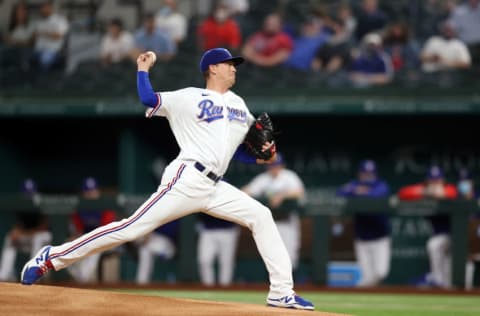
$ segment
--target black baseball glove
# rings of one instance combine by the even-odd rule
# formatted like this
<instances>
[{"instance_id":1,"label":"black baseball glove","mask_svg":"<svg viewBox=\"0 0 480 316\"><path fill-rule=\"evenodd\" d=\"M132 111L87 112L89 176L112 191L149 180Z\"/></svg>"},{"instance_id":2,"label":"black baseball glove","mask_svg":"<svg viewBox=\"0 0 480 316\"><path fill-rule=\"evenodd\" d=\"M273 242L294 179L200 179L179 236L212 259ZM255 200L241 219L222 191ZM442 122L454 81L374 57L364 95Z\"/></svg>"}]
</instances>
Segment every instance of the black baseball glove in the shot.
<instances>
[{"instance_id":1,"label":"black baseball glove","mask_svg":"<svg viewBox=\"0 0 480 316\"><path fill-rule=\"evenodd\" d=\"M254 122L251 126L244 140L244 142L249 153L259 159L265 160L269 160L275 155L276 149L274 138L274 128L271 120L267 113L262 113ZM266 145L267 141L269 143L268 148Z\"/></svg>"}]
</instances>

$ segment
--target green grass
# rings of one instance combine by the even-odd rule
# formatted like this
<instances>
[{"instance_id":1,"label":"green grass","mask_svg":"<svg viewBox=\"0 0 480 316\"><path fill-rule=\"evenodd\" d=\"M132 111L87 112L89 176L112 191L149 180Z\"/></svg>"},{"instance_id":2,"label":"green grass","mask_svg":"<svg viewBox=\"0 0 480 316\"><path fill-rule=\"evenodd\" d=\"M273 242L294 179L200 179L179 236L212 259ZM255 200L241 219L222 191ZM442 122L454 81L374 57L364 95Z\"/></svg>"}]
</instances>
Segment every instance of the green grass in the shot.
<instances>
[{"instance_id":1,"label":"green grass","mask_svg":"<svg viewBox=\"0 0 480 316\"><path fill-rule=\"evenodd\" d=\"M468 296L433 295L402 295L380 294L330 293L304 292L301 294L314 303L318 311L341 313L363 316L442 316L476 316L480 315L480 297ZM257 292L225 291L227 292L203 291L177 291L155 290L119 290L119 291L145 295L153 295L206 300L240 302L258 304L265 304L265 297L266 293Z\"/></svg>"}]
</instances>

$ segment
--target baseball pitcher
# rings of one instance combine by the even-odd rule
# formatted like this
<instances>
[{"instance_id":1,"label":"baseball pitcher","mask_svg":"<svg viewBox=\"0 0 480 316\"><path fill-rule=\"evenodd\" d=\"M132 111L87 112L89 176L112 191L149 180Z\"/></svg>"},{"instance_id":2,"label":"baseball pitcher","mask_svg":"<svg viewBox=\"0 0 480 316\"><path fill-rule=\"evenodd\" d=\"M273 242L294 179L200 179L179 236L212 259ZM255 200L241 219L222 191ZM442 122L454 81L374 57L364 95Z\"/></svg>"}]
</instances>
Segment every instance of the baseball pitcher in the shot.
<instances>
[{"instance_id":1,"label":"baseball pitcher","mask_svg":"<svg viewBox=\"0 0 480 316\"><path fill-rule=\"evenodd\" d=\"M297 295L293 290L292 267L288 253L277 229L269 209L243 192L221 179L233 156L245 162L269 163L275 161L276 151L273 135L273 127L268 115L260 115L256 120L249 111L243 99L230 90L235 82L237 66L245 60L241 57L233 57L225 48L216 48L204 52L200 62L200 70L206 80L206 88L190 87L174 91L155 93L150 84L148 73L154 62L154 55L150 53L141 54L138 58L137 86L140 99L147 108L146 117L160 116L167 118L180 149L179 155L166 168L157 191L130 217L98 228L72 241L59 246L45 246L24 266L21 276L22 284L32 284L51 269L60 270L85 257L138 238L152 231L159 226L186 215L200 211L221 219L229 220L249 228L269 274L270 288L266 303L271 306L309 310L314 310L313 304Z\"/></svg>"}]
</instances>

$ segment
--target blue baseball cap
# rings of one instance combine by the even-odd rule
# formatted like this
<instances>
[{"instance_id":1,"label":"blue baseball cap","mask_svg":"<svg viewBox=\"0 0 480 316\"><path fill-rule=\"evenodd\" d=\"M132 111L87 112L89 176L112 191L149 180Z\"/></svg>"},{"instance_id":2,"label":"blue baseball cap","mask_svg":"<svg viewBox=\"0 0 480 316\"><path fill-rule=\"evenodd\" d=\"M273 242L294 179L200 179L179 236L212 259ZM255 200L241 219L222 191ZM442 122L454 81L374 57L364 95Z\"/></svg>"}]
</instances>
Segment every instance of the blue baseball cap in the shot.
<instances>
[{"instance_id":1,"label":"blue baseball cap","mask_svg":"<svg viewBox=\"0 0 480 316\"><path fill-rule=\"evenodd\" d=\"M229 51L224 48L214 48L205 52L202 56L200 62L200 71L203 73L208 70L209 66L229 61L233 61L236 66L244 62L244 58L239 56L233 57Z\"/></svg>"},{"instance_id":2,"label":"blue baseball cap","mask_svg":"<svg viewBox=\"0 0 480 316\"><path fill-rule=\"evenodd\" d=\"M34 180L29 178L27 180L26 178L22 184L22 186L21 191L26 194L33 194L37 193L37 186Z\"/></svg>"},{"instance_id":3,"label":"blue baseball cap","mask_svg":"<svg viewBox=\"0 0 480 316\"><path fill-rule=\"evenodd\" d=\"M377 172L377 168L376 163L372 160L364 160L360 162L358 170L360 172L364 172L375 173Z\"/></svg>"},{"instance_id":4,"label":"blue baseball cap","mask_svg":"<svg viewBox=\"0 0 480 316\"><path fill-rule=\"evenodd\" d=\"M439 166L434 165L429 168L427 175L427 180L437 180L445 178L442 170Z\"/></svg>"},{"instance_id":5,"label":"blue baseball cap","mask_svg":"<svg viewBox=\"0 0 480 316\"><path fill-rule=\"evenodd\" d=\"M98 184L96 179L92 177L88 177L84 179L82 183L82 191L88 191L98 189Z\"/></svg>"}]
</instances>

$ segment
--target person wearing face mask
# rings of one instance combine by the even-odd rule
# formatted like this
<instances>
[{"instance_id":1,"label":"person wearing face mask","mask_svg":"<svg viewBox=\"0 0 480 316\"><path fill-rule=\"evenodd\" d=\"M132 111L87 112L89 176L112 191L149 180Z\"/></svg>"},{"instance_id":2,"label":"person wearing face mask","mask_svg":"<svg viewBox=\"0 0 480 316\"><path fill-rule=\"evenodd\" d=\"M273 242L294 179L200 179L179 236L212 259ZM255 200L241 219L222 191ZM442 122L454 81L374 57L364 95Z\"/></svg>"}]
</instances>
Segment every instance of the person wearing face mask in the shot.
<instances>
[{"instance_id":1,"label":"person wearing face mask","mask_svg":"<svg viewBox=\"0 0 480 316\"><path fill-rule=\"evenodd\" d=\"M198 28L197 33L198 44L201 50L208 50L217 47L224 47L232 51L235 51L239 49L241 42L241 31L236 21L232 17L227 7L221 4L220 4L211 12L210 16L201 23Z\"/></svg>"},{"instance_id":2,"label":"person wearing face mask","mask_svg":"<svg viewBox=\"0 0 480 316\"><path fill-rule=\"evenodd\" d=\"M427 283L432 286L437 287L447 288L451 287L451 255L450 220L448 215L433 215L426 218L430 221L433 230L433 234L427 242L427 248L430 264L430 272L427 276ZM435 199L439 200L446 199L456 199L458 195L457 187L452 184L446 183L443 171L439 166L434 165L429 168L425 181L423 183L411 185L401 188L398 195L401 200L408 200L410 201L424 199Z\"/></svg>"},{"instance_id":3,"label":"person wearing face mask","mask_svg":"<svg viewBox=\"0 0 480 316\"><path fill-rule=\"evenodd\" d=\"M400 72L400 71L417 69L419 64L418 54L419 56L419 48L415 40L412 39L410 28L408 24L401 22L394 22L388 27L384 38L384 44L385 50L392 60L392 64L395 72Z\"/></svg>"},{"instance_id":4,"label":"person wearing face mask","mask_svg":"<svg viewBox=\"0 0 480 316\"><path fill-rule=\"evenodd\" d=\"M354 247L357 260L361 270L361 279L358 285L362 287L366 287L379 285L388 274L390 269L391 246L390 231L390 221L388 215L384 214L356 214L354 217L355 231L355 238ZM389 188L387 183L379 178L376 165L373 160L365 160L360 163L358 170L357 179L351 181L342 186L337 192L337 196L349 198L383 198L389 196Z\"/></svg>"},{"instance_id":5,"label":"person wearing face mask","mask_svg":"<svg viewBox=\"0 0 480 316\"><path fill-rule=\"evenodd\" d=\"M384 51L381 36L377 33L369 33L364 38L362 48L352 59L349 69L349 78L352 84L357 87L364 87L387 84L393 80L393 68L390 56Z\"/></svg>"},{"instance_id":6,"label":"person wearing face mask","mask_svg":"<svg viewBox=\"0 0 480 316\"><path fill-rule=\"evenodd\" d=\"M163 0L164 4L161 9L157 13L155 19L155 24L157 28L158 28L172 39L178 44L184 40L187 34L188 21L185 16L181 13L177 11L177 0Z\"/></svg>"}]
</instances>

